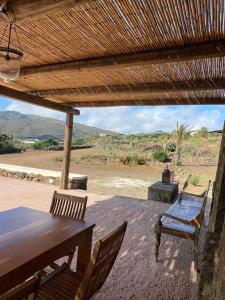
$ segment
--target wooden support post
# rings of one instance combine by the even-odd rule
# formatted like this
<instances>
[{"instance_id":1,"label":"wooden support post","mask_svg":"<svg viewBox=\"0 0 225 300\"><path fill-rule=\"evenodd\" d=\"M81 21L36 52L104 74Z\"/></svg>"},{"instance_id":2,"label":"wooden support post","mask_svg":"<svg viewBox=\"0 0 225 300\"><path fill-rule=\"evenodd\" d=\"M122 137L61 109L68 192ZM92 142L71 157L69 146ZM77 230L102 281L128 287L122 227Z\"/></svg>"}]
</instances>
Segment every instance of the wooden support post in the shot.
<instances>
[{"instance_id":1,"label":"wooden support post","mask_svg":"<svg viewBox=\"0 0 225 300\"><path fill-rule=\"evenodd\" d=\"M66 189L68 188L69 176L70 167L71 147L72 142L73 126L73 114L67 113L65 129L64 140L64 146L63 161L62 166L61 185L61 189Z\"/></svg>"},{"instance_id":2,"label":"wooden support post","mask_svg":"<svg viewBox=\"0 0 225 300\"><path fill-rule=\"evenodd\" d=\"M219 159L218 160L217 172L214 185L213 188L212 200L212 204L211 208L210 215L208 230L210 232L215 232L219 233L222 229L223 224L225 217L225 200L224 202L225 196L225 184L224 186L225 178L225 124L224 122L223 132L220 149Z\"/></svg>"}]
</instances>

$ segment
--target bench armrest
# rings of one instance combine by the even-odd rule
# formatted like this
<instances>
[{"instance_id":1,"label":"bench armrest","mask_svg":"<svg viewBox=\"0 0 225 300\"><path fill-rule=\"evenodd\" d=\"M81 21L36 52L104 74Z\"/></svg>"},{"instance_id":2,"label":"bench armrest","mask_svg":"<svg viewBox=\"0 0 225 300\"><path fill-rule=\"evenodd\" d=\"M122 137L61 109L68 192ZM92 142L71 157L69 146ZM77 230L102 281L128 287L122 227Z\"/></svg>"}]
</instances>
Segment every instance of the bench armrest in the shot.
<instances>
[{"instance_id":1,"label":"bench armrest","mask_svg":"<svg viewBox=\"0 0 225 300\"><path fill-rule=\"evenodd\" d=\"M209 180L208 185L204 192L200 194L195 194L187 192L183 192L184 194L200 198L203 198L208 197L208 193L210 188L211 182L211 180ZM181 195L182 197L182 192Z\"/></svg>"},{"instance_id":2,"label":"bench armrest","mask_svg":"<svg viewBox=\"0 0 225 300\"><path fill-rule=\"evenodd\" d=\"M161 218L164 216L170 218L174 220L182 223L188 225L193 225L192 222L193 221L195 220L191 220L189 221L173 215L166 213L162 213L158 215L158 223L161 223Z\"/></svg>"},{"instance_id":3,"label":"bench armrest","mask_svg":"<svg viewBox=\"0 0 225 300\"><path fill-rule=\"evenodd\" d=\"M183 192L184 196L186 194L187 195L199 198L204 198L205 197L206 189L203 193L199 194L195 194L187 192Z\"/></svg>"}]
</instances>

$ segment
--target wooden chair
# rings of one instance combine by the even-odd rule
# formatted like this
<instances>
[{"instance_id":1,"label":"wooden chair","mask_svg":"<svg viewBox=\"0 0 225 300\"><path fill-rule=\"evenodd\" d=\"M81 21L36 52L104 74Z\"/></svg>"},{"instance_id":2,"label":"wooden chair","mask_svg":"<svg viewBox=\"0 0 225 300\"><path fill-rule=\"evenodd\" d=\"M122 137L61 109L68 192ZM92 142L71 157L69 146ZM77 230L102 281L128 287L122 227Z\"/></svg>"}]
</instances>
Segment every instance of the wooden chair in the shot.
<instances>
[{"instance_id":1,"label":"wooden chair","mask_svg":"<svg viewBox=\"0 0 225 300\"><path fill-rule=\"evenodd\" d=\"M49 212L55 215L64 217L76 220L80 220L83 221L85 216L87 201L88 197L80 197L72 195L62 194L55 191L53 195L53 197ZM70 253L68 255L68 260L66 264L71 265L74 255L76 248L75 249L71 249ZM54 263L50 266L54 269L58 267L58 265Z\"/></svg>"},{"instance_id":2,"label":"wooden chair","mask_svg":"<svg viewBox=\"0 0 225 300\"><path fill-rule=\"evenodd\" d=\"M41 277L41 272L38 272L31 278L14 288L1 296L0 295L0 300L35 300L37 296L38 290L40 285Z\"/></svg>"},{"instance_id":3,"label":"wooden chair","mask_svg":"<svg viewBox=\"0 0 225 300\"><path fill-rule=\"evenodd\" d=\"M209 181L206 191L202 195L197 195L185 192L182 193L182 198L180 198L170 207L166 213L162 213L158 216L158 220L155 226L156 241L155 252L156 261L158 261L159 250L161 238L161 234L168 234L187 239L190 239L194 241L194 249L195 267L198 272L198 246L201 227L204 222L204 215L211 181Z\"/></svg>"},{"instance_id":4,"label":"wooden chair","mask_svg":"<svg viewBox=\"0 0 225 300\"><path fill-rule=\"evenodd\" d=\"M64 217L77 220L83 220L85 215L86 208L87 202L87 197L80 197L72 195L62 194L55 191L53 195L53 197L49 212L55 215Z\"/></svg>"},{"instance_id":5,"label":"wooden chair","mask_svg":"<svg viewBox=\"0 0 225 300\"><path fill-rule=\"evenodd\" d=\"M52 299L57 300L87 300L89 299L100 290L112 268L121 246L125 233L127 225L127 222L124 223L104 238L96 242L91 259L83 278L78 274L70 270L69 266L65 263L60 267L44 279L40 288L37 299L42 300Z\"/></svg>"}]
</instances>

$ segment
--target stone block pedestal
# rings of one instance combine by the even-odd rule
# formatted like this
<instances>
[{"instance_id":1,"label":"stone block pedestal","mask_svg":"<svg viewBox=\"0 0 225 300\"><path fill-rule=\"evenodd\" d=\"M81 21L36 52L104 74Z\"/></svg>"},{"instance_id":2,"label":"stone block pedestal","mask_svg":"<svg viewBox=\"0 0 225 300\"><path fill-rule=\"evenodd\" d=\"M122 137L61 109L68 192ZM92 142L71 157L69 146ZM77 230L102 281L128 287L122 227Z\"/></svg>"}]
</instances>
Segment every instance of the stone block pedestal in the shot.
<instances>
[{"instance_id":1,"label":"stone block pedestal","mask_svg":"<svg viewBox=\"0 0 225 300\"><path fill-rule=\"evenodd\" d=\"M160 181L151 185L148 189L148 200L159 201L165 202L167 203L171 203L174 201L178 194L178 187L179 183L177 182L172 182L169 184L165 184Z\"/></svg>"}]
</instances>

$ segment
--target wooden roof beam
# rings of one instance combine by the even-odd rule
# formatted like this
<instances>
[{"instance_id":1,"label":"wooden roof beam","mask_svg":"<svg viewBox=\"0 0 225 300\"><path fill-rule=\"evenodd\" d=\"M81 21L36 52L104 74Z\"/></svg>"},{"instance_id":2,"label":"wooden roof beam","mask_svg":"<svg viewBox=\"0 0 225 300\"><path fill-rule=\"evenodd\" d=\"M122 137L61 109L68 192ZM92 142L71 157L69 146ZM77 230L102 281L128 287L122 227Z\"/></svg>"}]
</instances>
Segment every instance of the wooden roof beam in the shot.
<instances>
[{"instance_id":1,"label":"wooden roof beam","mask_svg":"<svg viewBox=\"0 0 225 300\"><path fill-rule=\"evenodd\" d=\"M193 80L185 81L163 82L150 83L131 85L119 85L105 86L89 87L75 88L57 89L43 90L31 91L30 94L46 97L52 96L57 97L70 95L77 96L83 96L110 95L114 94L114 95L142 93L170 92L183 91L191 91L219 89L225 89L225 78L213 78L209 79Z\"/></svg>"},{"instance_id":2,"label":"wooden roof beam","mask_svg":"<svg viewBox=\"0 0 225 300\"><path fill-rule=\"evenodd\" d=\"M197 98L177 98L159 99L155 99L133 100L126 100L104 101L91 101L93 102L87 101L69 103L75 107L80 108L84 108L105 107L126 106L158 106L191 105L225 105L225 98L219 97L199 97Z\"/></svg>"},{"instance_id":3,"label":"wooden roof beam","mask_svg":"<svg viewBox=\"0 0 225 300\"><path fill-rule=\"evenodd\" d=\"M53 102L38 96L32 95L28 93L15 90L4 86L0 86L0 95L17 100L31 104L37 105L46 108L56 110L61 112L68 113L76 115L80 115L80 111L76 109L73 109L72 106L62 104Z\"/></svg>"},{"instance_id":4,"label":"wooden roof beam","mask_svg":"<svg viewBox=\"0 0 225 300\"><path fill-rule=\"evenodd\" d=\"M99 71L109 69L124 67L132 67L136 66L156 64L178 62L207 58L217 57L221 57L225 56L225 41L214 41L210 42L193 45L193 46L168 49L155 50L147 52L139 53L134 53L115 56L109 57L105 57L69 62L45 65L23 68L21 70L20 76L25 77L34 74L40 75L57 71L63 72L69 70L74 72L93 71Z\"/></svg>"},{"instance_id":5,"label":"wooden roof beam","mask_svg":"<svg viewBox=\"0 0 225 300\"><path fill-rule=\"evenodd\" d=\"M10 16L12 15L16 21L18 21L26 19L31 17L35 17L41 15L51 12L59 10L67 9L77 7L77 6L93 2L93 0L31 0L8 0L6 4L6 7L8 15Z\"/></svg>"}]
</instances>

